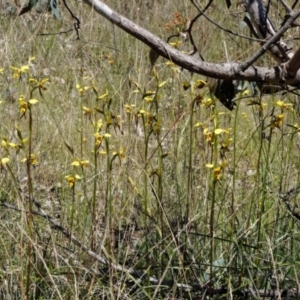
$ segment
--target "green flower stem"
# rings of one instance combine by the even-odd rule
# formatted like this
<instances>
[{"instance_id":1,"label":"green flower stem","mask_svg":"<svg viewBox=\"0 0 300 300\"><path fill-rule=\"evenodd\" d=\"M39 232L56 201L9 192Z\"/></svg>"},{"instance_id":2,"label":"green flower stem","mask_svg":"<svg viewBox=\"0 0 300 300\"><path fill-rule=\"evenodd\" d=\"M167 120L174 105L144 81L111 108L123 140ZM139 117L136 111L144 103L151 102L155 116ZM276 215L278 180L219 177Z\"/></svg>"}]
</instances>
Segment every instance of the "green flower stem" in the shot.
<instances>
[{"instance_id":1,"label":"green flower stem","mask_svg":"<svg viewBox=\"0 0 300 300\"><path fill-rule=\"evenodd\" d=\"M28 110L29 112L29 117L28 121L29 131L28 152L27 161L27 172L28 194L28 207L29 212L27 220L28 224L28 229L29 237L27 251L27 257L28 261L27 266L26 287L26 296L29 300L30 290L30 285L31 269L32 265L31 261L32 253L33 228L32 202L32 188L31 167L32 143L32 113L30 105L29 106ZM30 93L30 98L32 97L32 93Z\"/></svg>"}]
</instances>

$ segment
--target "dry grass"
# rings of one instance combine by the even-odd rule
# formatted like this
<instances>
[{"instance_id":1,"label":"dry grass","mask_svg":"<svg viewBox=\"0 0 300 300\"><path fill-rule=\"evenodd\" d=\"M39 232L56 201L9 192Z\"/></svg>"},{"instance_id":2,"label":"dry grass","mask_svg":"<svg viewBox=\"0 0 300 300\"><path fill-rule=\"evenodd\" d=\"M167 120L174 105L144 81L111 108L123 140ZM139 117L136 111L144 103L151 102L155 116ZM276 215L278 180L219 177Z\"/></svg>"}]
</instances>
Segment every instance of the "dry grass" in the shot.
<instances>
[{"instance_id":1,"label":"dry grass","mask_svg":"<svg viewBox=\"0 0 300 300\"><path fill-rule=\"evenodd\" d=\"M38 35L71 29L73 23L65 10L63 23L57 22L49 15L28 14L16 19L1 16L0 22L1 114L0 134L2 141L0 156L2 160L0 197L2 201L18 207L22 212L1 207L0 240L0 292L2 298L62 299L169 299L173 297L191 299L198 296L176 288L175 283L202 285L211 279L215 287L222 286L231 289L249 286L259 289L296 287L298 283L298 242L297 221L291 217L277 193L283 193L299 185L298 128L288 126L299 123L299 112L276 105L279 100L294 104L299 98L290 94L240 99L234 112L229 112L218 101L209 106L209 88L184 90L182 83L208 79L181 70L160 58L155 66L157 76L151 71L148 55L149 49L111 24L82 4L70 4L81 21L80 40L76 40L75 32L57 35ZM110 5L164 39L176 31L174 26L167 31L165 24L172 24L173 12L179 11L185 19L196 14L189 1L173 1L137 1L133 7L116 0ZM193 31L203 55L208 61L244 60L258 48L250 42L233 38L201 19ZM159 288L128 280L128 275L103 266L39 216L26 213L39 210L32 202L33 198L40 203L43 209L77 237L89 249L115 263L138 270L174 283L173 289ZM233 30L248 33L235 26L242 18L241 12L231 15L221 6L214 4L209 13L216 21ZM26 101L33 98L39 100L21 119L19 99L23 93ZM29 78L49 79L41 93L28 82ZM12 67L18 67L30 65L30 73L14 79ZM17 150L5 143L21 144L20 134L29 141ZM37 166L23 162L32 152L38 161ZM265 65L272 63L271 57L265 57L258 62ZM297 208L297 195L291 194L291 203ZM280 113L284 114L283 124L276 122ZM264 105L248 105L252 100ZM190 50L188 45L181 45L183 51ZM70 184L76 174L81 177ZM202 101L193 101L200 94ZM97 129L99 119L103 125ZM79 166L71 165L75 160ZM8 164L2 158L9 158Z\"/></svg>"}]
</instances>

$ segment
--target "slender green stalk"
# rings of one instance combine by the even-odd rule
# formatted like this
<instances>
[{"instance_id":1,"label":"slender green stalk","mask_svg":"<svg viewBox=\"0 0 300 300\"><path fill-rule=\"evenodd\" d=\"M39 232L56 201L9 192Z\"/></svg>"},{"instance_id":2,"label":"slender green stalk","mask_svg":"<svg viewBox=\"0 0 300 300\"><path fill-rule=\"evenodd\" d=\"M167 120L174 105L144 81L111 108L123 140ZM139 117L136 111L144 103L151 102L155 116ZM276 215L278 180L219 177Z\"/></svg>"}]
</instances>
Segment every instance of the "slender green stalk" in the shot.
<instances>
[{"instance_id":1,"label":"slender green stalk","mask_svg":"<svg viewBox=\"0 0 300 300\"><path fill-rule=\"evenodd\" d=\"M186 209L185 214L185 222L189 222L188 221L190 217L190 210L192 198L192 175L193 169L192 165L193 149L193 126L194 108L195 102L193 99L195 98L194 85L193 80L191 80L191 101L190 106L189 127L189 137L188 166L187 187Z\"/></svg>"},{"instance_id":2,"label":"slender green stalk","mask_svg":"<svg viewBox=\"0 0 300 300\"><path fill-rule=\"evenodd\" d=\"M210 265L210 294L213 288L214 276L213 268L215 257L215 217L216 195L216 190L218 182L218 178L215 173L215 168L211 178L210 189L211 197L209 198L211 202L210 211L209 225L210 239L210 253L209 257ZM218 164L218 135L213 133L213 144L211 149L212 153L212 158L214 169ZM214 125L214 131L219 128L218 112L215 107L213 111L212 110Z\"/></svg>"},{"instance_id":3,"label":"slender green stalk","mask_svg":"<svg viewBox=\"0 0 300 300\"><path fill-rule=\"evenodd\" d=\"M29 135L28 142L28 154L26 162L27 168L27 176L28 198L28 210L29 212L27 220L28 224L28 232L29 236L27 250L27 257L28 261L27 265L26 288L26 296L28 300L30 296L30 285L31 281L30 279L31 275L32 261L31 263L32 255L32 251L33 229L33 217L32 213L33 209L32 196L32 181L31 174L32 152L32 123L33 119L32 116L32 112L30 104L28 104L29 117L28 120ZM30 99L32 96L32 91L30 94Z\"/></svg>"},{"instance_id":4,"label":"slender green stalk","mask_svg":"<svg viewBox=\"0 0 300 300\"><path fill-rule=\"evenodd\" d=\"M74 183L71 189L72 191L72 203L71 208L70 225L70 231L72 234L73 230L74 223L75 205L75 186L76 184L74 180ZM71 269L72 268L68 267L67 276L67 281L71 287L72 284L72 274ZM71 295L72 293L69 287L66 292L66 299L71 299ZM69 242L69 247L71 250L72 245L72 241L70 237Z\"/></svg>"},{"instance_id":5,"label":"slender green stalk","mask_svg":"<svg viewBox=\"0 0 300 300\"><path fill-rule=\"evenodd\" d=\"M97 196L98 176L98 153L99 146L98 146L95 141L94 150L94 156L93 154L94 162L94 171L93 188L93 192L91 208L91 239L90 246L92 250L94 250L95 242L94 229L94 225L96 221L96 202Z\"/></svg>"},{"instance_id":6,"label":"slender green stalk","mask_svg":"<svg viewBox=\"0 0 300 300\"><path fill-rule=\"evenodd\" d=\"M148 175L147 171L148 157L148 146L150 133L148 129L147 129L145 117L146 116L142 115L144 134L144 159L145 163L143 179L144 189L143 198L144 208L143 206L144 212L144 228L147 229L148 225L148 220L147 216L150 210L149 208L148 197ZM150 265L151 267L149 248L149 239L147 234L145 238L146 248L146 267L148 275L148 280L149 282L150 272Z\"/></svg>"},{"instance_id":7,"label":"slender green stalk","mask_svg":"<svg viewBox=\"0 0 300 300\"><path fill-rule=\"evenodd\" d=\"M71 207L70 224L70 232L74 231L73 230L74 222L74 216L76 208L75 207L75 186L76 184L74 180L74 183L72 187L71 186L72 194L72 202ZM69 243L70 241L70 245L71 247L71 242L72 242L70 239Z\"/></svg>"},{"instance_id":8,"label":"slender green stalk","mask_svg":"<svg viewBox=\"0 0 300 300\"><path fill-rule=\"evenodd\" d=\"M162 179L164 175L163 164L163 153L161 135L161 120L159 108L159 94L160 86L158 74L155 71L154 73L156 81L156 89L152 103L153 103L155 109L156 123L153 124L156 137L157 147L158 167L157 171L158 181L157 191L155 197L157 201L157 209L159 217L160 231L156 230L156 237L157 241L160 245L158 249L161 259L160 261L162 269L164 265L164 256L160 254L164 252L165 246L164 239L165 241L164 218L164 214L162 205L163 197L163 183ZM159 277L162 274L158 274Z\"/></svg>"},{"instance_id":9,"label":"slender green stalk","mask_svg":"<svg viewBox=\"0 0 300 300\"><path fill-rule=\"evenodd\" d=\"M231 209L232 219L231 217L232 222L231 223L232 233L236 232L235 227L235 218L236 206L235 201L236 181L236 177L237 157L237 142L238 122L238 117L240 101L238 101L237 104L235 111L234 129L233 132L233 163L234 169L233 167L232 182L232 190L231 205Z\"/></svg>"},{"instance_id":10,"label":"slender green stalk","mask_svg":"<svg viewBox=\"0 0 300 300\"><path fill-rule=\"evenodd\" d=\"M106 159L106 192L105 213L105 223L109 232L109 236L112 229L111 227L112 225L112 215L113 211L112 186L112 165L110 153L109 138L107 138L109 137L105 138ZM107 127L106 133L108 133L108 129ZM111 256L111 252L107 252L110 254Z\"/></svg>"},{"instance_id":11,"label":"slender green stalk","mask_svg":"<svg viewBox=\"0 0 300 300\"><path fill-rule=\"evenodd\" d=\"M260 119L262 120L261 124L260 141L260 156L258 169L259 168L263 165L263 169L261 173L260 171L260 180L261 192L259 196L260 202L260 208L258 218L258 222L257 243L257 247L260 248L260 242L262 233L261 230L262 222L262 218L265 212L266 201L267 191L267 185L270 165L271 149L273 132L273 128L274 127L270 126L269 136L266 136L266 134L264 130L265 126L264 117L261 111ZM265 162L261 161L262 157L261 152L262 154L264 144L267 144L265 155Z\"/></svg>"},{"instance_id":12,"label":"slender green stalk","mask_svg":"<svg viewBox=\"0 0 300 300\"><path fill-rule=\"evenodd\" d=\"M260 208L258 216L258 222L257 241L257 245L258 249L260 248L260 244L261 218L264 211L264 199L261 199L261 192L260 194L261 188L261 181L263 177L261 170L261 169L263 165L262 155L263 151L263 143L265 142L263 138L264 134L265 121L264 118L262 108L261 97L260 99L259 112L258 117L259 115L259 126L260 130L259 135L259 147L258 151L257 170L257 186L260 188L257 188L257 200L258 198L261 203L260 204Z\"/></svg>"}]
</instances>

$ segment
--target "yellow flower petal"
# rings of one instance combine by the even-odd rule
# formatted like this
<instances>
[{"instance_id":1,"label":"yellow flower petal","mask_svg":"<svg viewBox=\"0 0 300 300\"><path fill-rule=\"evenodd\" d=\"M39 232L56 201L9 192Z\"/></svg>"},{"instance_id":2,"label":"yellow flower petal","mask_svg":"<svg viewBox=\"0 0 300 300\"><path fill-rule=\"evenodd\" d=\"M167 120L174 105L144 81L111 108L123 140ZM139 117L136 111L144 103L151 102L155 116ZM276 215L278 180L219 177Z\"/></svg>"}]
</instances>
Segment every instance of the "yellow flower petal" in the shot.
<instances>
[{"instance_id":1,"label":"yellow flower petal","mask_svg":"<svg viewBox=\"0 0 300 300\"><path fill-rule=\"evenodd\" d=\"M99 96L98 99L99 100L104 98L108 96L108 91L106 88L106 93Z\"/></svg>"},{"instance_id":2,"label":"yellow flower petal","mask_svg":"<svg viewBox=\"0 0 300 300\"><path fill-rule=\"evenodd\" d=\"M77 161L74 161L70 164L73 166L80 166L80 162L76 160Z\"/></svg>"},{"instance_id":3,"label":"yellow flower petal","mask_svg":"<svg viewBox=\"0 0 300 300\"><path fill-rule=\"evenodd\" d=\"M206 164L206 167L210 169L211 169L215 166L212 164Z\"/></svg>"},{"instance_id":4,"label":"yellow flower petal","mask_svg":"<svg viewBox=\"0 0 300 300\"><path fill-rule=\"evenodd\" d=\"M242 92L242 96L246 96L250 95L250 91L251 90L247 89L246 90Z\"/></svg>"},{"instance_id":5,"label":"yellow flower petal","mask_svg":"<svg viewBox=\"0 0 300 300\"><path fill-rule=\"evenodd\" d=\"M89 164L89 160L82 160L84 161L80 161L80 164L85 167Z\"/></svg>"},{"instance_id":6,"label":"yellow flower petal","mask_svg":"<svg viewBox=\"0 0 300 300\"><path fill-rule=\"evenodd\" d=\"M25 65L26 66L22 66L20 69L20 72L25 73L27 73L29 70L29 66Z\"/></svg>"},{"instance_id":7,"label":"yellow flower petal","mask_svg":"<svg viewBox=\"0 0 300 300\"><path fill-rule=\"evenodd\" d=\"M69 175L65 176L65 177L68 182L70 188L72 188L73 187L75 182L75 179L72 175Z\"/></svg>"},{"instance_id":8,"label":"yellow flower petal","mask_svg":"<svg viewBox=\"0 0 300 300\"><path fill-rule=\"evenodd\" d=\"M163 82L159 84L159 88L163 87L167 82L168 81L163 81Z\"/></svg>"},{"instance_id":9,"label":"yellow flower petal","mask_svg":"<svg viewBox=\"0 0 300 300\"><path fill-rule=\"evenodd\" d=\"M203 123L199 122L198 122L193 126L197 128L199 127L202 127L203 125Z\"/></svg>"},{"instance_id":10,"label":"yellow flower petal","mask_svg":"<svg viewBox=\"0 0 300 300\"><path fill-rule=\"evenodd\" d=\"M90 108L83 106L83 110L86 114L90 114L92 111Z\"/></svg>"},{"instance_id":11,"label":"yellow flower petal","mask_svg":"<svg viewBox=\"0 0 300 300\"><path fill-rule=\"evenodd\" d=\"M19 149L19 145L18 145L14 143L8 143L10 147L15 149Z\"/></svg>"},{"instance_id":12,"label":"yellow flower petal","mask_svg":"<svg viewBox=\"0 0 300 300\"><path fill-rule=\"evenodd\" d=\"M35 104L39 102L37 99L30 99L29 102L31 104Z\"/></svg>"},{"instance_id":13,"label":"yellow flower petal","mask_svg":"<svg viewBox=\"0 0 300 300\"><path fill-rule=\"evenodd\" d=\"M207 83L203 80L200 79L196 81L195 86L197 88L201 89L207 85Z\"/></svg>"},{"instance_id":14,"label":"yellow flower petal","mask_svg":"<svg viewBox=\"0 0 300 300\"><path fill-rule=\"evenodd\" d=\"M228 131L223 129L222 129L218 128L220 129L215 129L214 132L214 134L218 135L222 133L228 133Z\"/></svg>"},{"instance_id":15,"label":"yellow flower petal","mask_svg":"<svg viewBox=\"0 0 300 300\"><path fill-rule=\"evenodd\" d=\"M5 157L6 158L2 158L1 161L2 165L8 164L7 163L11 160L9 158Z\"/></svg>"}]
</instances>

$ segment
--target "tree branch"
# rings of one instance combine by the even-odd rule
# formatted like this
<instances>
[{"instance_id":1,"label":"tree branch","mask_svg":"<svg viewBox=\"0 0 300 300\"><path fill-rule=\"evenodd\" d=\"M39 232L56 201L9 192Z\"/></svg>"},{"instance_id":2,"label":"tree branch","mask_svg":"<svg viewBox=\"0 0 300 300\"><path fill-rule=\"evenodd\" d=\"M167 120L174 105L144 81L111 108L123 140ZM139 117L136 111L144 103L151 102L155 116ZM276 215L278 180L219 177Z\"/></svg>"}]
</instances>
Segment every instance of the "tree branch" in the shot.
<instances>
[{"instance_id":1,"label":"tree branch","mask_svg":"<svg viewBox=\"0 0 300 300\"><path fill-rule=\"evenodd\" d=\"M202 15L210 22L218 28L223 31L229 34L242 38L249 40L260 42L264 41L263 40L259 38L253 38L249 36L241 35L226 28L222 26L213 20L213 19L206 15L204 10L202 10L192 1L193 4Z\"/></svg>"},{"instance_id":2,"label":"tree branch","mask_svg":"<svg viewBox=\"0 0 300 300\"><path fill-rule=\"evenodd\" d=\"M282 36L291 26L291 25L296 19L300 14L300 9L295 13L291 13L291 15L286 22L277 33L266 42L259 50L259 51L244 63L240 66L241 70L245 70L248 68L260 57L274 44L278 41L279 41Z\"/></svg>"},{"instance_id":3,"label":"tree branch","mask_svg":"<svg viewBox=\"0 0 300 300\"><path fill-rule=\"evenodd\" d=\"M284 64L285 70L288 76L292 77L296 74L300 67L300 48L299 48L290 60Z\"/></svg>"},{"instance_id":4,"label":"tree branch","mask_svg":"<svg viewBox=\"0 0 300 300\"><path fill-rule=\"evenodd\" d=\"M230 63L216 64L203 61L182 53L154 35L116 12L100 0L84 0L84 2L93 8L97 12L117 26L144 43L156 51L160 55L167 59L172 61L179 66L192 72L213 78L235 80L259 81L262 82L276 84L281 84L283 79L279 66L270 68L250 66L243 72L241 67L245 68L245 65L236 63ZM279 31L277 35L270 39L264 46L264 52L268 49L267 47L277 41L286 29L299 15L300 11L293 13L283 28ZM300 80L300 71L295 76L286 78L285 83L286 84L294 86L299 86Z\"/></svg>"}]
</instances>

